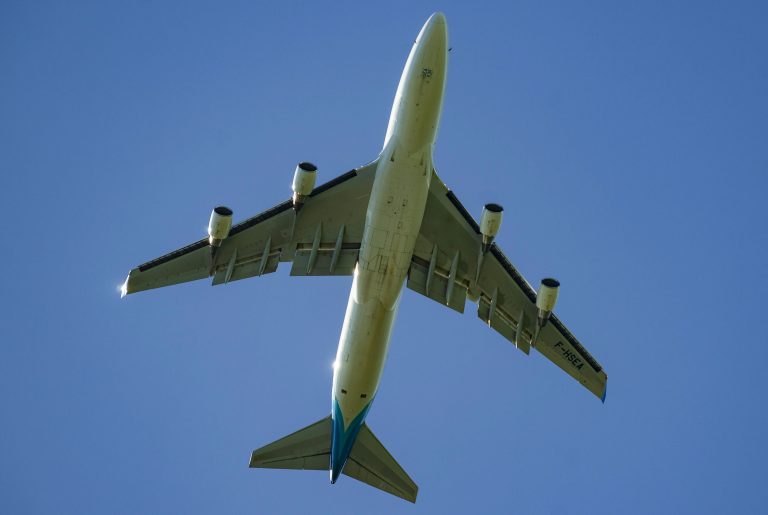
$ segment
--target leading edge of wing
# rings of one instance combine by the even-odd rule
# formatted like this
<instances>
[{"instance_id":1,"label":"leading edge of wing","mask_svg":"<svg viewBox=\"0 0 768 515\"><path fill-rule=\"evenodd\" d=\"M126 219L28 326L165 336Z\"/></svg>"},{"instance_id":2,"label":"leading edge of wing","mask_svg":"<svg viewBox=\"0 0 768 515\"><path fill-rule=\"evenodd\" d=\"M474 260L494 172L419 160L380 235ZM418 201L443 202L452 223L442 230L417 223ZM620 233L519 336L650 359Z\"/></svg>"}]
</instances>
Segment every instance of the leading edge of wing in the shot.
<instances>
[{"instance_id":1,"label":"leading edge of wing","mask_svg":"<svg viewBox=\"0 0 768 515\"><path fill-rule=\"evenodd\" d=\"M292 208L292 201L289 199L281 203L233 226L230 231L229 236L233 236L249 228ZM142 264L137 267L139 271L143 272L205 247L209 245L208 239L204 238L200 240L174 251ZM309 196L313 197L342 183L357 176L359 169L353 169L315 188Z\"/></svg>"},{"instance_id":2,"label":"leading edge of wing","mask_svg":"<svg viewBox=\"0 0 768 515\"><path fill-rule=\"evenodd\" d=\"M496 243L493 243L490 249L490 253L494 256L502 267L527 298L535 305L537 294L533 288L513 265ZM602 371L602 367L597 361L581 344L575 337L553 313L549 319L555 327L574 348L589 365L598 373ZM440 182L447 190L445 194L449 201L456 209L469 226L476 234L480 235L480 228L477 222L457 197L452 190L448 188L440 180ZM436 170L433 169L433 180L437 177L439 181Z\"/></svg>"},{"instance_id":3,"label":"leading edge of wing","mask_svg":"<svg viewBox=\"0 0 768 515\"><path fill-rule=\"evenodd\" d=\"M503 253L498 246L494 243L490 250L499 263L532 303L536 304L536 293L530 285L522 276ZM597 361L553 313L550 317L550 322L574 348L589 365L593 368L596 373L602 372L602 367Z\"/></svg>"},{"instance_id":4,"label":"leading edge of wing","mask_svg":"<svg viewBox=\"0 0 768 515\"><path fill-rule=\"evenodd\" d=\"M461 256L455 282L467 288L473 301L476 298L482 303L478 310L478 316L487 322L492 313L507 315L501 318L508 324L507 331L502 331L501 327L492 326L499 333L527 353L527 345L520 347L516 340L522 337L524 342L532 339L534 331L531 325L537 318L536 300L537 294L535 290L512 264L497 244L492 244L487 253L486 266L481 269L482 258L473 259L473 249L479 248L481 235L479 225L457 197L441 180L434 169L427 212L432 204L431 216L445 221L436 225L453 223L456 224L452 230L447 226L437 228L435 223L428 224L425 218L420 236L421 241L416 257L425 262L424 268L439 270L443 277L453 274L445 268L446 256L444 254ZM537 350L579 381L599 398L604 399L607 377L603 368L556 316L551 315L546 334L550 336L539 339ZM553 352L549 348L557 343L558 338L570 353L563 356ZM584 363L578 373L563 366L574 361ZM519 314L522 313L526 321L522 331L517 328ZM462 233L462 236L449 237L446 234L449 229L451 233ZM492 263L496 271L491 273L488 267ZM427 267L431 261L438 266ZM485 315L483 315L482 304L485 303ZM505 282L509 291L505 291ZM424 226L429 227L425 233ZM495 309L489 307L492 304Z\"/></svg>"}]
</instances>

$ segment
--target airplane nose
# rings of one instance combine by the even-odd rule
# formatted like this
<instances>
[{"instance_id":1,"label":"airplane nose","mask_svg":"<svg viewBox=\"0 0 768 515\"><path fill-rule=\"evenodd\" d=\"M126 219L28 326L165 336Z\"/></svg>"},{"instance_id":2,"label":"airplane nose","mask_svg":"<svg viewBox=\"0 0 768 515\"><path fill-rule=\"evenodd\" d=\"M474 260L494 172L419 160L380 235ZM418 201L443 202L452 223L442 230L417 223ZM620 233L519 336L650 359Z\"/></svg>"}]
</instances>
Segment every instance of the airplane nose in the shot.
<instances>
[{"instance_id":1,"label":"airplane nose","mask_svg":"<svg viewBox=\"0 0 768 515\"><path fill-rule=\"evenodd\" d=\"M437 12L432 14L428 20L427 24L440 25L446 25L446 20L445 15L441 12Z\"/></svg>"},{"instance_id":2,"label":"airplane nose","mask_svg":"<svg viewBox=\"0 0 768 515\"><path fill-rule=\"evenodd\" d=\"M447 22L444 14L440 12L437 12L432 14L424 24L417 39L417 41L433 40L438 39L444 42L447 38Z\"/></svg>"}]
</instances>

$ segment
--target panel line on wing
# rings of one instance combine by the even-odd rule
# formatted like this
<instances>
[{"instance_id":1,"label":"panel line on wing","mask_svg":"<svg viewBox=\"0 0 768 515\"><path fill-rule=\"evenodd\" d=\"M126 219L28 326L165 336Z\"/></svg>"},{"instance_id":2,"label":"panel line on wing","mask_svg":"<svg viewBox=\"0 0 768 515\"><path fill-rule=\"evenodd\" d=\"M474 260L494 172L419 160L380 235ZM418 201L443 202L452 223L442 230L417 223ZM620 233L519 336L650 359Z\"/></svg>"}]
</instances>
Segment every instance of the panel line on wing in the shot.
<instances>
[{"instance_id":1,"label":"panel line on wing","mask_svg":"<svg viewBox=\"0 0 768 515\"><path fill-rule=\"evenodd\" d=\"M309 196L313 197L333 187L357 176L357 171L354 169L333 179L315 188Z\"/></svg>"},{"instance_id":2,"label":"panel line on wing","mask_svg":"<svg viewBox=\"0 0 768 515\"><path fill-rule=\"evenodd\" d=\"M475 233L480 234L480 229L478 224L451 190L447 191L446 195L449 200L475 232Z\"/></svg>"},{"instance_id":3,"label":"panel line on wing","mask_svg":"<svg viewBox=\"0 0 768 515\"><path fill-rule=\"evenodd\" d=\"M550 321L555 327L566 339L589 365L598 373L602 370L602 367L561 322L553 313L550 317Z\"/></svg>"},{"instance_id":4,"label":"panel line on wing","mask_svg":"<svg viewBox=\"0 0 768 515\"><path fill-rule=\"evenodd\" d=\"M162 264L177 258L205 247L209 245L208 238L203 239L181 248L138 266L138 269L143 272Z\"/></svg>"},{"instance_id":5,"label":"panel line on wing","mask_svg":"<svg viewBox=\"0 0 768 515\"><path fill-rule=\"evenodd\" d=\"M532 287L528 283L500 250L494 242L490 249L491 253L494 255L505 270L528 298L532 302L535 304L536 300L536 294Z\"/></svg>"},{"instance_id":6,"label":"panel line on wing","mask_svg":"<svg viewBox=\"0 0 768 515\"><path fill-rule=\"evenodd\" d=\"M293 205L292 200L289 199L274 207L261 213L238 224L234 225L230 231L229 236L230 237L243 231L264 221L292 208Z\"/></svg>"},{"instance_id":7,"label":"panel line on wing","mask_svg":"<svg viewBox=\"0 0 768 515\"><path fill-rule=\"evenodd\" d=\"M269 209L233 226L229 233L230 237L235 235L274 216L292 208L293 202L289 199ZM200 240L175 251L169 253L140 265L138 269L143 272L199 249L208 246L208 239L205 238ZM313 197L333 187L357 176L356 170L352 170L323 184L314 189L310 196Z\"/></svg>"}]
</instances>

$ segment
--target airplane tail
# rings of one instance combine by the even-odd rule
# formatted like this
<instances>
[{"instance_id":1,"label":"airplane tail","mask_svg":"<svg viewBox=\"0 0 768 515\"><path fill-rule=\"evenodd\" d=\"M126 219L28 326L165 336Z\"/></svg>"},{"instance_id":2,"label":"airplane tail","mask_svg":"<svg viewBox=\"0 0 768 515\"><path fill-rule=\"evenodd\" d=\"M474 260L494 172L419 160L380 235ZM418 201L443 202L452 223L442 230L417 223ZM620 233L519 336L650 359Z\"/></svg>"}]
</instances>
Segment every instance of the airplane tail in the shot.
<instances>
[{"instance_id":1,"label":"airplane tail","mask_svg":"<svg viewBox=\"0 0 768 515\"><path fill-rule=\"evenodd\" d=\"M329 470L332 421L330 416L252 452L250 468L300 469L307 470ZM411 502L415 503L418 491L418 487L364 423L359 432L343 470L343 474Z\"/></svg>"}]
</instances>

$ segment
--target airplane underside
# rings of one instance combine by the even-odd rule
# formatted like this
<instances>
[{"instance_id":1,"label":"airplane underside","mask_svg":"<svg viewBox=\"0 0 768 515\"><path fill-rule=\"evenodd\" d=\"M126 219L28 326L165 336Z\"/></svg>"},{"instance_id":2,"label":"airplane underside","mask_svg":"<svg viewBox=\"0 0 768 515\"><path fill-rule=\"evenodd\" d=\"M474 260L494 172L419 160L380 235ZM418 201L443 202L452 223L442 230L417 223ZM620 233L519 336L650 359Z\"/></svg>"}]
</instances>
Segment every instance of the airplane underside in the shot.
<instances>
[{"instance_id":1,"label":"airplane underside","mask_svg":"<svg viewBox=\"0 0 768 515\"><path fill-rule=\"evenodd\" d=\"M312 163L300 162L294 173L292 198L233 226L231 210L221 205L212 211L206 238L133 268L122 288L123 295L205 278L218 285L275 272L280 263L292 262L291 276L354 276L334 366L330 416L252 452L250 468L328 470L332 484L343 474L414 503L419 488L366 425L366 419L379 388L393 326L404 286L461 314L468 298L477 304L477 317L526 355L534 348L604 401L608 376L600 365L553 313L560 283L552 278L543 279L536 293L493 241L501 226L503 208L497 204L485 204L479 225L437 175L432 156L440 120L447 71L448 39L445 16L436 12L424 24L410 51L395 97L382 150L377 159L315 188L317 169Z\"/></svg>"}]
</instances>

